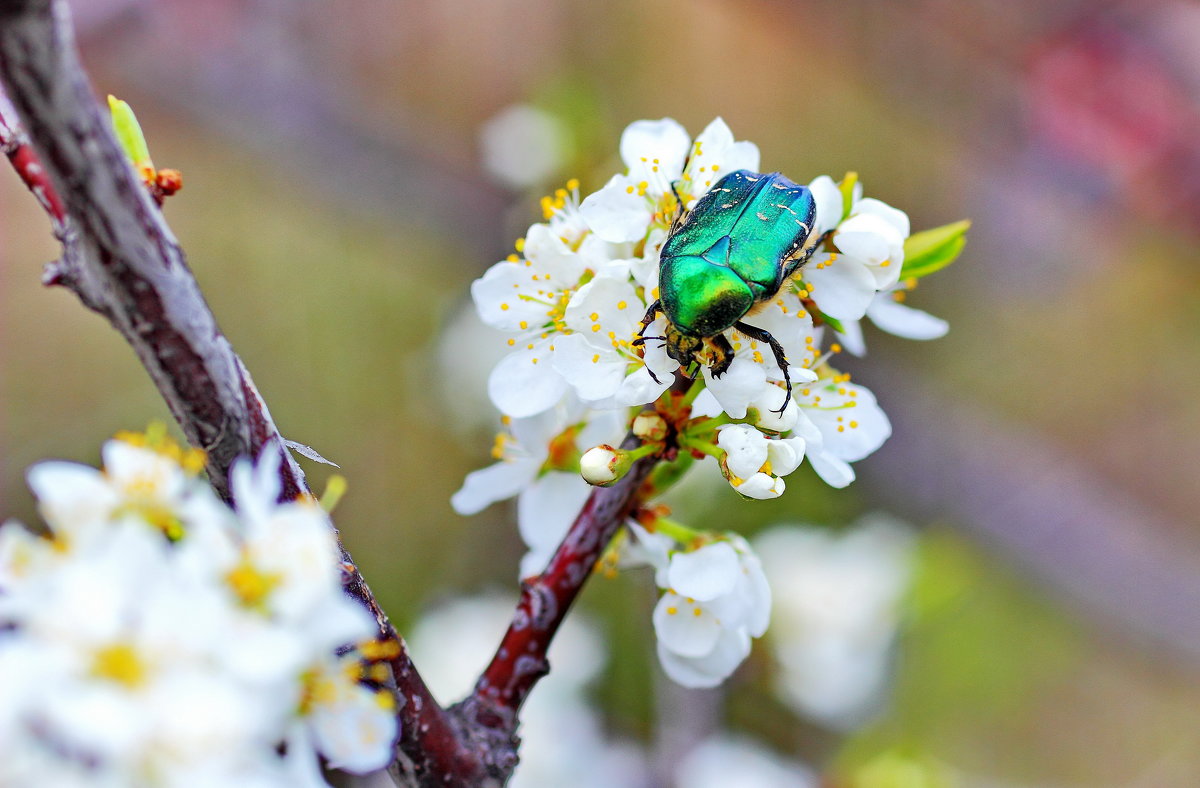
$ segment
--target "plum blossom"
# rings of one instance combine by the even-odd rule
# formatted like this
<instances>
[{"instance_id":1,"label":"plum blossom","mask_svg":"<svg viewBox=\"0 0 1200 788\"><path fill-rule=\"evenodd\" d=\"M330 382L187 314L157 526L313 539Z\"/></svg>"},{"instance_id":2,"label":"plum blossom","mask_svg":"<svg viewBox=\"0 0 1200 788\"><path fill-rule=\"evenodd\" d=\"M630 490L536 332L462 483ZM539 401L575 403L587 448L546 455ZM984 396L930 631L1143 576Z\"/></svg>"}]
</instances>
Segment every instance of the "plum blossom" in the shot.
<instances>
[{"instance_id":1,"label":"plum blossom","mask_svg":"<svg viewBox=\"0 0 1200 788\"><path fill-rule=\"evenodd\" d=\"M731 485L740 493L748 498L763 499L777 498L782 495L786 487L783 477L795 470L802 462L807 442L801 437L785 438L769 438L753 426L746 424L725 425L719 430L717 444L725 453L722 469Z\"/></svg>"},{"instance_id":2,"label":"plum blossom","mask_svg":"<svg viewBox=\"0 0 1200 788\"><path fill-rule=\"evenodd\" d=\"M592 488L578 474L579 456L588 449L602 444L619 443L624 431L623 416L619 411L591 411L569 396L556 409L523 419L506 419L507 430L497 435L493 453L499 462L468 474L463 485L451 498L451 504L459 514L473 514L495 502L518 496L518 530L529 549L521 563L520 577L532 576L541 570L565 534Z\"/></svg>"},{"instance_id":3,"label":"plum blossom","mask_svg":"<svg viewBox=\"0 0 1200 788\"><path fill-rule=\"evenodd\" d=\"M585 199L580 207L583 217L598 236L612 242L632 242L644 239L649 231L668 227L677 208L676 193L688 204L704 195L721 176L740 169L758 171L760 158L757 146L746 141L735 141L726 123L720 117L711 122L693 142L684 128L674 120L664 118L657 121L636 121L626 128L620 142L621 158L628 169L626 174L614 176L602 189Z\"/></svg>"},{"instance_id":4,"label":"plum blossom","mask_svg":"<svg viewBox=\"0 0 1200 788\"><path fill-rule=\"evenodd\" d=\"M658 640L657 651L663 670L677 683L689 687L713 687L725 680L749 654L751 638L761 637L766 630L771 608L771 592L757 556L743 538L730 534L722 540L705 545L691 552L673 551L665 561L653 551L646 554L657 561L656 579L665 590L653 613L653 623Z\"/></svg>"},{"instance_id":5,"label":"plum blossom","mask_svg":"<svg viewBox=\"0 0 1200 788\"><path fill-rule=\"evenodd\" d=\"M910 235L910 223L905 213L873 198L862 198L862 182L854 181L849 210L843 214L844 201L841 191L828 176L821 176L809 184L817 204L817 226L820 231L830 233L833 247L817 250L802 274L808 293L823 313L839 321L862 319L878 292L898 283L904 260L904 240Z\"/></svg>"},{"instance_id":6,"label":"plum blossom","mask_svg":"<svg viewBox=\"0 0 1200 788\"><path fill-rule=\"evenodd\" d=\"M318 756L349 771L370 772L387 764L397 729L389 698L363 684L361 656L352 648L341 658L335 653L375 637L374 619L341 590L335 534L325 512L309 500L279 502L278 448L269 448L257 464L241 460L231 473L236 509L229 509L196 474L202 457L180 450L159 428L104 445L104 473L67 462L43 462L28 473L50 527L49 537L35 536L14 522L0 526L0 712L0 785L276 786L324 786Z\"/></svg>"}]
</instances>

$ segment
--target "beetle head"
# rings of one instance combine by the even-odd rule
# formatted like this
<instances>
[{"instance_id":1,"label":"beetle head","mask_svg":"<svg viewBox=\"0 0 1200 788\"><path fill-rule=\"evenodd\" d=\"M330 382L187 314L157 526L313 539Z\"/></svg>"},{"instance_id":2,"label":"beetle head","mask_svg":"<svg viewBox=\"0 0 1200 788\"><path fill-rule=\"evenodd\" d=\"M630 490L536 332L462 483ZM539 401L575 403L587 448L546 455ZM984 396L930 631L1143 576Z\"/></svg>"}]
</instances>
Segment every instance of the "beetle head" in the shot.
<instances>
[{"instance_id":1,"label":"beetle head","mask_svg":"<svg viewBox=\"0 0 1200 788\"><path fill-rule=\"evenodd\" d=\"M665 331L666 350L668 355L680 364L685 372L696 358L696 354L703 348L703 339L683 333L673 324L668 322Z\"/></svg>"}]
</instances>

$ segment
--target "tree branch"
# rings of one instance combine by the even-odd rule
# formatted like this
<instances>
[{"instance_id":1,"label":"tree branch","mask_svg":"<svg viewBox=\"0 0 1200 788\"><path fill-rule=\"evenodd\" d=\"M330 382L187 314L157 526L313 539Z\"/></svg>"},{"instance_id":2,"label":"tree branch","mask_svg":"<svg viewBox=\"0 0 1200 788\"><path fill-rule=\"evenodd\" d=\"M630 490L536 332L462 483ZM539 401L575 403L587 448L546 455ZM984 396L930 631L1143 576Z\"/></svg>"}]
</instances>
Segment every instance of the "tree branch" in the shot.
<instances>
[{"instance_id":1,"label":"tree branch","mask_svg":"<svg viewBox=\"0 0 1200 788\"><path fill-rule=\"evenodd\" d=\"M547 652L569 609L590 577L597 562L638 502L643 483L658 460L658 456L648 456L637 461L626 475L611 487L594 489L542 574L522 582L521 592L513 619L494 657L478 681L474 693L451 710L461 715L477 733L490 741L494 769L511 771L516 763L519 740L516 736L519 711L534 686L550 669ZM622 445L624 449L635 449L641 442L630 434Z\"/></svg>"},{"instance_id":2,"label":"tree branch","mask_svg":"<svg viewBox=\"0 0 1200 788\"><path fill-rule=\"evenodd\" d=\"M53 232L63 245L64 257L48 268L45 283L66 286L87 306L105 316L132 346L191 443L206 451L208 476L218 493L229 500L229 470L237 457L279 451L285 497L310 493L302 471L290 455L247 369L220 331L159 208L129 164L91 90L76 53L65 0L0 0L0 78L28 135L0 112L0 146L51 220ZM405 646L347 552L342 548L343 586L375 615L381 640L396 646L384 652L399 707L401 737L390 773L405 785L454 786L504 785L517 764L517 714L533 686L549 669L545 652L602 553L637 502L638 491L657 459L647 456L612 488L594 490L543 574L524 583L512 624L472 695L448 712L436 702L411 662Z\"/></svg>"}]
</instances>

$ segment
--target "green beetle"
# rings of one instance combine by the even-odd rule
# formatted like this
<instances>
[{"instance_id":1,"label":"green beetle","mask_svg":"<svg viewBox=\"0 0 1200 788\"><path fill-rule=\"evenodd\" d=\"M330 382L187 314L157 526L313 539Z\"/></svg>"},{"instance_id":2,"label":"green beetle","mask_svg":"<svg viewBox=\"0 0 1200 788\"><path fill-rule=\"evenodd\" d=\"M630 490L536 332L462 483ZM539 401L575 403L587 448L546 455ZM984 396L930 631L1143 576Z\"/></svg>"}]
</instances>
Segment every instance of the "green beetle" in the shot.
<instances>
[{"instance_id":1,"label":"green beetle","mask_svg":"<svg viewBox=\"0 0 1200 788\"><path fill-rule=\"evenodd\" d=\"M721 377L733 361L733 349L722 332L734 328L754 339L768 343L784 376L787 393L780 414L790 399L790 378L784 349L769 332L741 321L755 306L771 300L789 278L807 261L824 236L814 233L815 201L810 190L777 173L759 174L740 169L721 178L690 212L680 213L660 251L659 298L651 304L642 321L642 329L634 344L641 344L650 339L664 339L667 352L685 370L708 349L708 363L714 377ZM644 332L660 311L668 319L664 337L644 337Z\"/></svg>"}]
</instances>

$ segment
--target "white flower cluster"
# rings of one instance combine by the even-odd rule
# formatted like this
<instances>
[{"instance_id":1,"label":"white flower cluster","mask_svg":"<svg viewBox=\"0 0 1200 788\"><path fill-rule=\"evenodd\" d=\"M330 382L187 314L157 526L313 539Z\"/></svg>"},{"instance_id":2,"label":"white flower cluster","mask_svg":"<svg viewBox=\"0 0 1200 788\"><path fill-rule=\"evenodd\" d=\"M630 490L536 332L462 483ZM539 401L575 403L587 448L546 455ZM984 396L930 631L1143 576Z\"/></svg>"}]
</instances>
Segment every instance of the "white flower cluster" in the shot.
<instances>
[{"instance_id":1,"label":"white flower cluster","mask_svg":"<svg viewBox=\"0 0 1200 788\"><path fill-rule=\"evenodd\" d=\"M590 437L584 426L600 415L654 402L667 389L678 366L659 341L634 346L647 306L658 297L658 255L681 205L689 208L724 175L739 169L759 170L759 151L752 143L736 140L722 119L715 120L693 141L677 122L667 119L634 122L623 133L619 150L628 170L582 201L575 181L542 202L546 221L532 226L509 258L491 267L471 288L476 308L484 323L507 333L510 350L493 369L488 382L489 397L505 416L509 429L498 459L524 469L536 459L546 462L546 443L561 434L544 435L547 413L570 411L577 440ZM754 325L770 331L786 351L793 388L788 406L779 417L769 412L784 403L783 373L764 344L731 328L724 333L735 351L731 365L719 379L701 364L703 390L696 399L692 413L749 421L762 437L728 434L718 446L759 444L728 468L730 484L748 497L775 498L785 489L781 477L807 459L828 483L843 487L855 478L849 465L875 450L890 435L890 425L870 393L827 365L830 353L823 350L824 325L814 325L814 316L837 325L849 342L861 337L855 321L867 314L879 296L903 287L899 280L909 228L906 214L862 194L861 183L840 187L825 175L810 184L817 207L817 231L829 237L801 272L753 315ZM514 494L551 466L539 465L530 473L516 468L471 476L453 502L465 514ZM661 337L666 318L659 316L645 334ZM781 437L790 441L787 449L767 442ZM784 453L788 461L766 467Z\"/></svg>"},{"instance_id":2,"label":"white flower cluster","mask_svg":"<svg viewBox=\"0 0 1200 788\"><path fill-rule=\"evenodd\" d=\"M675 540L661 532L649 532L636 523L628 524L634 540L625 551L624 560L629 565L647 565L653 568L657 585L664 590L652 615L657 639L659 661L667 675L683 686L699 688L715 687L725 680L751 652L751 639L764 635L771 615L771 591L759 559L746 541L734 533L690 551L682 550Z\"/></svg>"},{"instance_id":3,"label":"white flower cluster","mask_svg":"<svg viewBox=\"0 0 1200 788\"><path fill-rule=\"evenodd\" d=\"M236 510L226 507L196 475L203 460L153 432L113 439L103 447L103 471L67 462L46 462L31 468L28 476L50 533L38 536L13 521L0 526L0 786L29 786L324 787L317 754L336 767L363 774L389 762L397 727L390 697L360 683L364 664L356 651L339 658L337 649L372 639L376 629L367 611L341 591L335 534L325 512L312 500L279 503L278 461L240 462L231 473Z\"/></svg>"}]
</instances>

